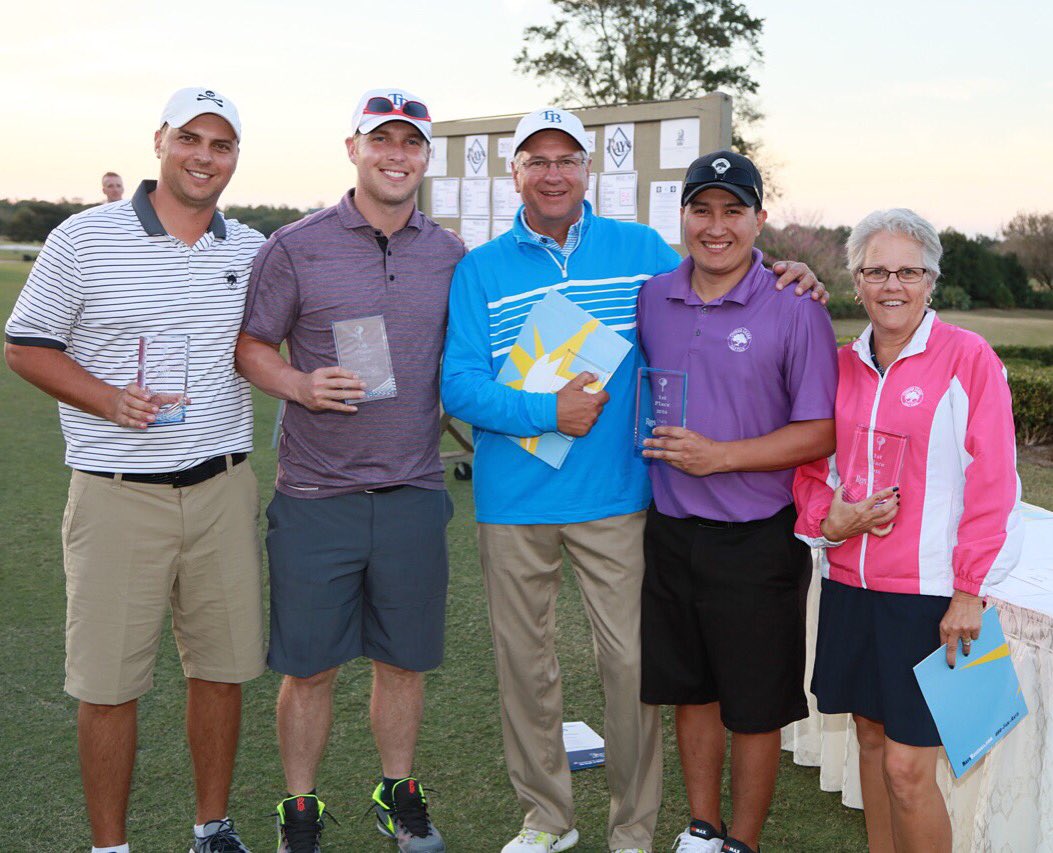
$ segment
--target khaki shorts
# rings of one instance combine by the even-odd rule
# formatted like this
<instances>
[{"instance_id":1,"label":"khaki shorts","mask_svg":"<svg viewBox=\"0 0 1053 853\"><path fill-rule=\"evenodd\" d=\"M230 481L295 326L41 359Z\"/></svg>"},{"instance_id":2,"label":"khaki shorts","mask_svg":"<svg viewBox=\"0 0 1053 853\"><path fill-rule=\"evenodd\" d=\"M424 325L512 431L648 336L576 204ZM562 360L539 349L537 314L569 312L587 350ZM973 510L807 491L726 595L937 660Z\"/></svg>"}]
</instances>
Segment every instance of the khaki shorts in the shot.
<instances>
[{"instance_id":1,"label":"khaki shorts","mask_svg":"<svg viewBox=\"0 0 1053 853\"><path fill-rule=\"evenodd\" d=\"M242 683L263 673L265 648L263 633L260 549L257 531L259 489L250 464L244 462L201 483L187 487L127 482L73 471L62 530L67 591L66 662L65 690L77 699L98 704L121 704L149 691L162 628L170 607L174 632L185 676L214 682Z\"/></svg>"}]
</instances>

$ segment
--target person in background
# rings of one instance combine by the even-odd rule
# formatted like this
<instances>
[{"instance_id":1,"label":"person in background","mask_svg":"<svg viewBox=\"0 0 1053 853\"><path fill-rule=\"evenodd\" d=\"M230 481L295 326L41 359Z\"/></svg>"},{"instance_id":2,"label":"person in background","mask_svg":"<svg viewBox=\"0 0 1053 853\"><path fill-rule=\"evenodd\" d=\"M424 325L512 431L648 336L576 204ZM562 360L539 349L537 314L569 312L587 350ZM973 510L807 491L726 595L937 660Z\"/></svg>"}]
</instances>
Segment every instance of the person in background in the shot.
<instances>
[{"instance_id":1,"label":"person in background","mask_svg":"<svg viewBox=\"0 0 1053 853\"><path fill-rule=\"evenodd\" d=\"M835 337L828 313L817 303L774 288L777 276L765 267L755 242L766 220L761 175L747 156L719 150L698 159L687 169L681 203L682 230L689 255L675 270L645 282L639 297L637 333L650 368L687 373L686 426L659 426L644 444L654 498L646 520L641 621L643 702L675 705L676 732L692 821L676 840L676 853L754 853L779 773L780 728L809 714L804 688L806 595L811 575L810 551L794 538L793 469L833 450L833 407L837 378ZM728 730L731 734L732 821L729 829L721 822L720 791Z\"/></svg>"},{"instance_id":2,"label":"person in background","mask_svg":"<svg viewBox=\"0 0 1053 853\"><path fill-rule=\"evenodd\" d=\"M895 209L871 212L852 231L847 244L848 266L870 322L858 339L839 350L839 380L835 411L837 446L835 455L799 468L794 485L798 538L821 550L822 586L812 689L822 713L853 713L860 750L860 773L869 846L872 852L951 851L951 825L935 774L940 737L913 673L913 666L944 643L949 667L980 637L983 594L1008 573L1018 559L1023 535L1017 505L1020 494L1010 393L1003 366L990 346L977 334L941 321L929 304L940 273L941 244L935 228L911 210ZM892 482L875 484L871 473L877 452L889 459L891 449L904 442L902 467Z\"/></svg>"},{"instance_id":3,"label":"person in background","mask_svg":"<svg viewBox=\"0 0 1053 853\"><path fill-rule=\"evenodd\" d=\"M105 173L102 177L102 190L108 204L109 203L122 200L124 192L123 178L113 171Z\"/></svg>"},{"instance_id":4,"label":"person in background","mask_svg":"<svg viewBox=\"0 0 1053 853\"><path fill-rule=\"evenodd\" d=\"M62 530L67 596L65 691L79 700L78 736L82 776L95 853L127 853L126 814L136 750L138 699L151 688L158 643L169 612L187 683L187 737L193 762L197 807L192 853L246 852L226 812L241 720L241 684L264 672L264 649L257 482L246 457L252 446L253 414L249 384L235 373L233 357L252 261L265 238L258 232L222 215L216 206L237 165L242 125L233 102L211 89L188 88L177 91L165 105L153 143L160 170L157 181L143 181L131 200L96 206L71 217L51 232L7 323L5 353L11 370L57 399L68 464L73 469ZM190 403L181 422L158 423L161 398L135 383L142 339L163 333L189 339L185 367Z\"/></svg>"}]
</instances>

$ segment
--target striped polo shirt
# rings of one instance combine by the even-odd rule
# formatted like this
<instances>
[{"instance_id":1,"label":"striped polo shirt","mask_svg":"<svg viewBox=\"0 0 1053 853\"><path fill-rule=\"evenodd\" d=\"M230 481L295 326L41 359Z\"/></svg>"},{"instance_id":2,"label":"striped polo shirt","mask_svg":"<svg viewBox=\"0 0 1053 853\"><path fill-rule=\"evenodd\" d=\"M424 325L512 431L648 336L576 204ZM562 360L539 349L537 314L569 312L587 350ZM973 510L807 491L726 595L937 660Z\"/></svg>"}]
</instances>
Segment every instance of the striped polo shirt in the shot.
<instances>
[{"instance_id":1,"label":"striped polo shirt","mask_svg":"<svg viewBox=\"0 0 1053 853\"><path fill-rule=\"evenodd\" d=\"M146 431L123 427L60 402L60 421L66 444L66 465L85 470L150 473L183 470L217 455L252 450L252 411L249 384L235 372L233 354L243 315L246 290L252 261L265 238L258 232L216 212L206 233L191 247L165 232L147 195L156 188L156 181L143 181L132 199L92 208L70 217L51 232L33 267L5 328L8 343L61 349L94 376L118 388L136 380L139 336L159 333L189 335L188 394L191 400L183 423L150 426Z\"/></svg>"}]
</instances>

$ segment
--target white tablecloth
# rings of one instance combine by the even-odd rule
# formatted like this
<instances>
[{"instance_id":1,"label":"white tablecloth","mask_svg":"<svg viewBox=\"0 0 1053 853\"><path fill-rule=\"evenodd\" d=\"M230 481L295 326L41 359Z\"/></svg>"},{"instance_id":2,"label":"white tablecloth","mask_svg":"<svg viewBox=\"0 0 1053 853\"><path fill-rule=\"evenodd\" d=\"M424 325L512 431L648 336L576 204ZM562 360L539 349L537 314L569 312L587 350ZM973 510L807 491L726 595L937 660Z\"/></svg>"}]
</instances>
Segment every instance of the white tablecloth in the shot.
<instances>
[{"instance_id":1,"label":"white tablecloth","mask_svg":"<svg viewBox=\"0 0 1053 853\"><path fill-rule=\"evenodd\" d=\"M1028 716L962 779L955 781L945 758L938 765L938 781L947 799L953 828L955 853L1053 853L1053 513L1025 505L1026 536L1019 568L992 592L1029 711ZM782 730L782 748L792 752L796 764L820 767L820 789L841 792L844 806L862 808L857 745L850 715L819 715L813 696L809 693L810 717ZM808 638L809 657L806 684L810 683L816 629L820 583L817 569L809 595Z\"/></svg>"}]
</instances>

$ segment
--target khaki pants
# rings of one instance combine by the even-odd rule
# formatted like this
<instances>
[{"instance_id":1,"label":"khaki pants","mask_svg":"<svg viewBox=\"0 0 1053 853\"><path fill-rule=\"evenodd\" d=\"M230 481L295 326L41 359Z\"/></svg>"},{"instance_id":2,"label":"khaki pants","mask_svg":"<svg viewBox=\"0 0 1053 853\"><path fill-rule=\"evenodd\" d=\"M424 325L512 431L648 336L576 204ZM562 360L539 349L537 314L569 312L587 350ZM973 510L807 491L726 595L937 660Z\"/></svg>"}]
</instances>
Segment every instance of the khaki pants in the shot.
<instances>
[{"instance_id":1,"label":"khaki pants","mask_svg":"<svg viewBox=\"0 0 1053 853\"><path fill-rule=\"evenodd\" d=\"M562 548L567 551L580 588L593 636L595 654L605 698L606 771L611 798L607 837L611 848L637 847L650 850L661 797L661 741L659 708L640 703L640 598L643 569L642 544L645 512L565 525L479 525L479 544L493 637L501 703L505 755L511 781L525 814L524 827L560 834L573 827L574 818L569 767L562 740L562 695L559 666L555 654L555 606L562 575Z\"/></svg>"}]
</instances>

